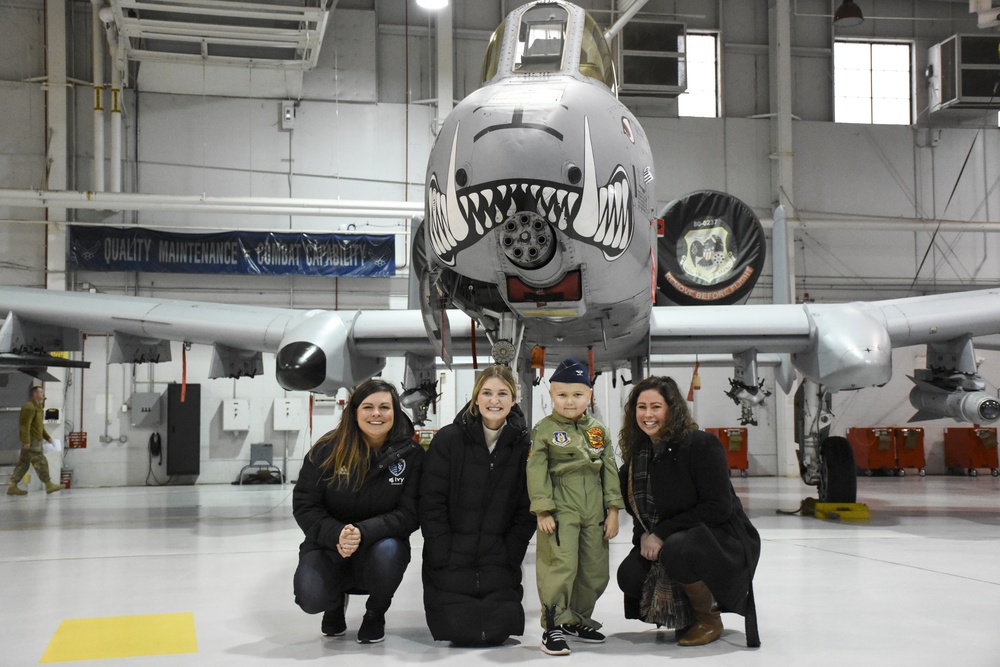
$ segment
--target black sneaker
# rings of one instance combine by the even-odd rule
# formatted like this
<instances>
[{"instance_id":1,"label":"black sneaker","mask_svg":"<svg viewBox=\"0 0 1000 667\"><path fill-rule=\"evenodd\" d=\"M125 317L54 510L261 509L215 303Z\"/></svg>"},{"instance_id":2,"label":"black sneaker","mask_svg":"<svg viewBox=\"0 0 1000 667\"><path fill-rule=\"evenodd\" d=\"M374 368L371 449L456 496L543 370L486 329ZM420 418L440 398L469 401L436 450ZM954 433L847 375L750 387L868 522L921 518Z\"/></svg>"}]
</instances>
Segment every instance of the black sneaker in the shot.
<instances>
[{"instance_id":1,"label":"black sneaker","mask_svg":"<svg viewBox=\"0 0 1000 667\"><path fill-rule=\"evenodd\" d=\"M382 642L384 639L384 629L385 621L384 614L370 611L366 611L363 617L361 625L358 632L357 642L361 644L366 644Z\"/></svg>"},{"instance_id":2,"label":"black sneaker","mask_svg":"<svg viewBox=\"0 0 1000 667\"><path fill-rule=\"evenodd\" d=\"M331 637L338 637L343 636L346 632L346 617L345 619L348 598L345 594L343 605L336 609L326 611L323 616L321 627L321 631L324 636Z\"/></svg>"},{"instance_id":3,"label":"black sneaker","mask_svg":"<svg viewBox=\"0 0 1000 667\"><path fill-rule=\"evenodd\" d=\"M550 655L569 655L571 651L564 637L562 626L558 626L551 630L544 630L542 639L541 650Z\"/></svg>"},{"instance_id":4,"label":"black sneaker","mask_svg":"<svg viewBox=\"0 0 1000 667\"><path fill-rule=\"evenodd\" d=\"M576 640L589 643L602 643L606 641L606 636L593 627L587 626L580 624L563 624L561 629L566 637Z\"/></svg>"}]
</instances>

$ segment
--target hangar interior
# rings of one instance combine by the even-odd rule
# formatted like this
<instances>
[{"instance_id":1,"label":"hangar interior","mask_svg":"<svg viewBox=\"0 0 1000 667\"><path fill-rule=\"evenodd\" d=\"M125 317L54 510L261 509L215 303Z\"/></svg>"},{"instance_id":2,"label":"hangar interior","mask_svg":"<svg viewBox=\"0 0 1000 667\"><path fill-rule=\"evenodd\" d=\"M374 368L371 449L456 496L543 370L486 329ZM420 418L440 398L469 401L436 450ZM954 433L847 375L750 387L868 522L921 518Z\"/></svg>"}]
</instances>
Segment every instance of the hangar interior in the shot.
<instances>
[{"instance_id":1,"label":"hangar interior","mask_svg":"<svg viewBox=\"0 0 1000 667\"><path fill-rule=\"evenodd\" d=\"M170 210L168 197L375 201L422 203L427 156L443 117L453 104L480 85L482 57L491 34L513 3L473 2L452 4L446 19L405 2L341 2L334 3L298 51L264 47L265 27L254 46L230 46L197 15L176 40L135 39L105 58L107 32L143 35L142 9L106 8L104 23L95 4L65 3L65 41L54 35L42 3L12 2L6 12L1 104L7 121L0 161L4 189L0 284L39 288L63 280L70 290L260 305L347 310L407 307L410 218L358 218L269 213L251 206L234 213L216 209ZM798 0L790 3L654 2L644 5L637 20L683 23L688 33L713 35L718 41L718 118L678 116L677 97L622 96L639 117L654 152L660 206L698 190L727 191L749 205L768 229L780 191L793 215L795 299L820 303L879 299L996 286L1000 269L990 258L996 249L998 130L994 110L945 107L931 112L927 50L956 34L993 35L964 2L878 2L861 26L833 26L833 2ZM69 222L185 233L234 230L327 232L368 231L395 235L396 276L385 278L221 275L74 270L62 261L67 235L48 223L56 209L14 206L13 190L141 193L115 210L67 209L58 212ZM187 352L187 382L202 384L200 483L233 482L254 443L270 443L284 475L293 474L310 443L339 419L337 400L320 400L310 410L306 393L282 391L269 376L274 357L265 358L265 375L237 380L207 380L212 349L197 345ZM64 442L73 431L89 433L88 447L64 455L78 487L143 484L149 471L148 440L161 426L137 426L131 399L181 381L183 349L173 342L171 363L117 365L76 372L48 390L48 405L62 408L61 422L50 424ZM912 123L908 125L834 123L833 44L835 40L878 40L912 46ZM911 369L923 365L924 347L895 349L892 380L884 387L835 394L833 429L905 425L914 412L907 401ZM765 387L775 395L748 429L750 475L796 474L796 461L775 406L783 396L764 367ZM702 426L738 427L740 408L724 396L731 370L703 365L693 407ZM426 427L433 429L466 402L471 371L442 369L439 401ZM928 472L944 473L943 432L950 420L924 422ZM598 377L599 413L611 424L620 417L620 381ZM90 360L107 358L112 345L104 336L86 336L81 357ZM653 370L674 375L687 388L693 373L693 360L674 359ZM997 361L992 351L977 349L988 392L997 392ZM53 117L50 78L63 76L67 114ZM770 302L772 252L749 302ZM248 402L250 421L228 429L225 416ZM773 55L777 30L788 30L787 58ZM274 415L291 409L305 419L275 426ZM583 4L599 19L613 9L608 2ZM402 367L390 359L384 376L402 382ZM103 70L100 104L95 104L95 63ZM536 413L547 410L545 392L535 392ZM19 406L21 386L4 405ZM149 9L150 31L162 17ZM65 139L45 141L57 126ZM112 99L112 76L123 85ZM778 132L781 112L792 120ZM65 74L50 73L62 61Z\"/></svg>"},{"instance_id":2,"label":"hangar interior","mask_svg":"<svg viewBox=\"0 0 1000 667\"><path fill-rule=\"evenodd\" d=\"M434 14L407 0L273 1L233 11L227 2L198 2L199 14L180 22L169 2L0 0L0 269L0 285L306 309L387 310L408 307L412 224L409 215L314 215L305 201L407 202L422 211L428 155L444 118L455 103L480 86L483 54L497 25L519 1L466 0ZM682 116L676 96L623 92L621 98L637 115L654 152L659 206L701 189L729 192L750 206L770 233L776 203L784 202L793 226L795 300L820 303L883 299L993 287L1000 281L1000 135L996 102L942 106L932 50L956 35L997 37L997 0L859 0L865 22L844 28L831 22L839 0L649 0L634 20L683 24L688 34L717 39L718 115ZM52 470L71 469L71 493L46 499L32 469L29 499L5 498L4 525L4 570L33 588L14 588L3 607L23 604L45 624L53 617L30 598L42 590L50 600L85 576L109 581L117 558L133 566L134 544L155 542L159 567L180 569L185 555L218 549L219 560L199 558L192 586L226 595L206 582L226 569L223 554L239 562L246 587L258 572L264 582L284 582L298 536L289 516L289 489L231 489L258 443L272 444L273 466L292 481L313 440L337 424L346 392L325 398L281 389L273 380L274 356L264 354L264 374L249 379L209 379L212 348L172 343L170 363L108 364L114 342L106 335L86 335L74 358L93 362L87 371L50 369L60 382L47 382L48 405L61 411L46 427L64 446L49 455ZM749 480L736 482L744 502L757 487L750 513L778 556L760 573L777 591L761 618L782 625L783 658L805 655L807 640L796 634L823 632L782 611L817 602L826 615L856 614L852 590L888 573L877 586L898 604L877 604L859 621L880 622L911 602L925 643L943 623L907 586L935 596L954 617L985 619L1000 600L1000 582L982 547L1000 540L996 478L945 478L944 438L952 420L922 422L928 479L867 480L859 484L859 497L893 514L869 531L837 525L788 533L772 512L792 507L811 490L799 482L787 406L770 368L763 368L764 387L774 394L747 428ZM75 270L65 262L69 226L134 226L179 234L233 231L391 234L396 241L394 277L243 276ZM836 41L909 45L912 95L909 124L835 123L834 50ZM893 350L893 377L885 386L834 395L832 431L906 425L911 416L909 374L926 363L923 346ZM143 414L143 406L166 406L168 385L199 385L201 402L196 475L171 478L149 444L166 424ZM686 358L656 358L650 369L674 376L685 389L699 376L692 408L702 427L738 427L741 409L724 395L732 369ZM298 629L276 640L266 614L250 618L246 637L216 643L213 663L321 658L329 654ZM0 374L0 473L8 474L17 456L15 416L32 378ZM438 372L441 395L424 429L446 424L469 399L474 370L464 363ZM597 414L617 432L627 386L605 373L595 383ZM136 540L103 548L82 535L100 513L134 527ZM23 191L108 193L107 207L28 205ZM426 651L430 660L466 659L414 641L379 653L382 662L396 662ZM1000 355L984 346L976 354L987 392L998 394ZM955 635L963 647L985 651L968 664L989 664L1000 645L981 634ZM631 3L601 0L579 2L605 27ZM756 664L774 654L740 651L739 632L712 655ZM179 199L246 198L240 210L170 206ZM846 577L805 586L831 550ZM419 574L411 567L405 619L419 627ZM865 659L825 639L817 665ZM773 283L770 253L750 303L770 303ZM100 563L98 573L74 570L69 534L86 540L79 557ZM34 664L53 629L46 624L17 657ZM294 202L303 208L275 213L254 205L267 199ZM531 401L536 416L550 411L548 395L536 387ZM87 489L96 495L77 508L52 509ZM226 604L212 624L248 620ZM383 377L402 382L402 360L389 359ZM167 593L158 610L183 610L185 603ZM647 632L639 642L652 653L663 642ZM87 447L70 448L70 433L87 433ZM157 495L134 497L131 487L162 487ZM782 569L796 567L795 583L782 584ZM80 599L69 606L77 617L91 613ZM256 544L259 533L271 533L273 548ZM865 634L862 651L885 646ZM836 625L847 645L853 625ZM115 543L112 520L99 533ZM149 609L139 600L119 615ZM862 569L843 565L847 557L865 562ZM999 64L978 68L1000 77ZM926 537L934 553L917 552Z\"/></svg>"}]
</instances>

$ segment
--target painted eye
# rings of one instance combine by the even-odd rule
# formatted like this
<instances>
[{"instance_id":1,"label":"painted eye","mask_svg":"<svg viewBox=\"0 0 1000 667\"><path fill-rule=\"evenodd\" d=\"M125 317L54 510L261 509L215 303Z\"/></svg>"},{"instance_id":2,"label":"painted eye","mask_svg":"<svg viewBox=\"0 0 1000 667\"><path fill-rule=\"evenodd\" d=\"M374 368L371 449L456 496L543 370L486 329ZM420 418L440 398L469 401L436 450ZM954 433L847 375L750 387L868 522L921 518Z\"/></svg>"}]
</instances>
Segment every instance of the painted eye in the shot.
<instances>
[{"instance_id":1,"label":"painted eye","mask_svg":"<svg viewBox=\"0 0 1000 667\"><path fill-rule=\"evenodd\" d=\"M466 171L464 168L456 171L455 178L456 185L460 187L465 187L468 182L468 176Z\"/></svg>"},{"instance_id":2,"label":"painted eye","mask_svg":"<svg viewBox=\"0 0 1000 667\"><path fill-rule=\"evenodd\" d=\"M581 181L582 177L582 172L577 166L573 165L568 168L567 173L567 178L570 184L577 184Z\"/></svg>"}]
</instances>

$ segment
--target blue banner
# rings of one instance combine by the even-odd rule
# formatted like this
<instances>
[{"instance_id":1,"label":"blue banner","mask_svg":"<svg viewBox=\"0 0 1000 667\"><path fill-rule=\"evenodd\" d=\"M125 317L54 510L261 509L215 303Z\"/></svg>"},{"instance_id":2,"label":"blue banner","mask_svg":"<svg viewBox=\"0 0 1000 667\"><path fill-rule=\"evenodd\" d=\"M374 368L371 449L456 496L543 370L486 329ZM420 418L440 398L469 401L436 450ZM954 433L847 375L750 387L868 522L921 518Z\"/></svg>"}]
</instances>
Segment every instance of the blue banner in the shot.
<instances>
[{"instance_id":1,"label":"blue banner","mask_svg":"<svg viewBox=\"0 0 1000 667\"><path fill-rule=\"evenodd\" d=\"M81 270L210 274L335 276L340 277L389 277L395 275L395 239L393 235L358 235L248 232L240 231L206 234L181 234L134 228L71 226L68 261L70 267Z\"/></svg>"}]
</instances>

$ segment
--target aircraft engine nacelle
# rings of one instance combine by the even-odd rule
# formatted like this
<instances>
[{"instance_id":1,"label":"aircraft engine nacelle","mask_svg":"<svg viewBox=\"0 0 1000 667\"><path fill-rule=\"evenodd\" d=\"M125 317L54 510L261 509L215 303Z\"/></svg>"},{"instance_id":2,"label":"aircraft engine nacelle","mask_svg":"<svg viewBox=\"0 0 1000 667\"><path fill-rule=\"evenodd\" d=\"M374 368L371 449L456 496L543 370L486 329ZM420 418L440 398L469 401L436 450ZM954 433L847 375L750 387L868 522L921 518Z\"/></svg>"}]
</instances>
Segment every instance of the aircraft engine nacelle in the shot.
<instances>
[{"instance_id":1,"label":"aircraft engine nacelle","mask_svg":"<svg viewBox=\"0 0 1000 667\"><path fill-rule=\"evenodd\" d=\"M292 391L310 391L333 395L341 388L354 386L378 373L385 365L384 357L365 357L355 351L351 337L352 319L349 324L343 318L332 312L316 310L305 313L302 320L288 330L282 340L276 358L276 379L282 388Z\"/></svg>"},{"instance_id":2,"label":"aircraft engine nacelle","mask_svg":"<svg viewBox=\"0 0 1000 667\"><path fill-rule=\"evenodd\" d=\"M923 384L913 387L909 396L910 403L919 411L910 421L918 421L946 417L962 422L969 422L977 424L991 424L1000 419L1000 399L982 391L969 391L963 390L947 391Z\"/></svg>"},{"instance_id":3,"label":"aircraft engine nacelle","mask_svg":"<svg viewBox=\"0 0 1000 667\"><path fill-rule=\"evenodd\" d=\"M739 199L726 193L706 190L692 193L668 204L661 214L665 231L657 242L656 304L665 305L669 302L681 305L729 305L743 301L750 293L760 275L766 257L766 241L762 225L752 209Z\"/></svg>"},{"instance_id":4,"label":"aircraft engine nacelle","mask_svg":"<svg viewBox=\"0 0 1000 667\"><path fill-rule=\"evenodd\" d=\"M792 354L792 363L804 376L826 387L830 391L851 390L884 385L892 378L892 347L889 334L884 325L862 308L855 305L828 306L821 304L809 304L806 309L810 321L812 342L810 351Z\"/></svg>"}]
</instances>

